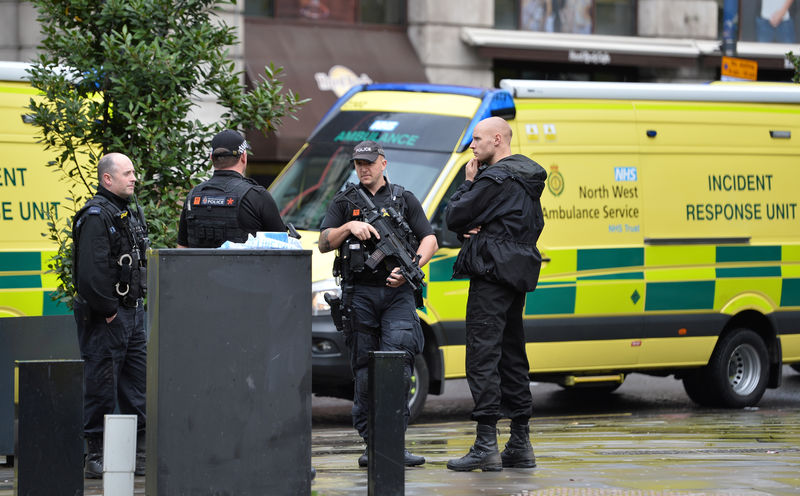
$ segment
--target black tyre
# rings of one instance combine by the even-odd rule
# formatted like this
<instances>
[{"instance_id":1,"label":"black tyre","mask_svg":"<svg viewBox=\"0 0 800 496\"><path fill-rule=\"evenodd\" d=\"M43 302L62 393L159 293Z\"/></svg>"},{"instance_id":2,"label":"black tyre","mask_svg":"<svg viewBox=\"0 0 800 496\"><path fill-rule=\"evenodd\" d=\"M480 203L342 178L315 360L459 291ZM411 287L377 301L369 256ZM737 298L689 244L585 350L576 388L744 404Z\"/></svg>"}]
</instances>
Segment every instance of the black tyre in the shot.
<instances>
[{"instance_id":1,"label":"black tyre","mask_svg":"<svg viewBox=\"0 0 800 496\"><path fill-rule=\"evenodd\" d=\"M429 387L429 374L427 365L424 358L421 354L416 354L414 366L412 373L411 384L409 394L409 411L410 409L409 423L414 422L420 415L424 407Z\"/></svg>"},{"instance_id":2,"label":"black tyre","mask_svg":"<svg viewBox=\"0 0 800 496\"><path fill-rule=\"evenodd\" d=\"M800 373L800 364L793 364L792 363L791 368Z\"/></svg>"},{"instance_id":3,"label":"black tyre","mask_svg":"<svg viewBox=\"0 0 800 496\"><path fill-rule=\"evenodd\" d=\"M683 386L686 393L692 401L701 406L713 406L715 403L714 397L709 394L705 375L707 369L704 368L699 370L688 373L683 377Z\"/></svg>"},{"instance_id":4,"label":"black tyre","mask_svg":"<svg viewBox=\"0 0 800 496\"><path fill-rule=\"evenodd\" d=\"M766 345L760 336L752 330L740 328L731 332L719 342L707 366L699 370L696 376L691 375L684 379L684 386L691 399L702 405L732 408L741 408L757 404L765 392L768 380L769 359Z\"/></svg>"}]
</instances>

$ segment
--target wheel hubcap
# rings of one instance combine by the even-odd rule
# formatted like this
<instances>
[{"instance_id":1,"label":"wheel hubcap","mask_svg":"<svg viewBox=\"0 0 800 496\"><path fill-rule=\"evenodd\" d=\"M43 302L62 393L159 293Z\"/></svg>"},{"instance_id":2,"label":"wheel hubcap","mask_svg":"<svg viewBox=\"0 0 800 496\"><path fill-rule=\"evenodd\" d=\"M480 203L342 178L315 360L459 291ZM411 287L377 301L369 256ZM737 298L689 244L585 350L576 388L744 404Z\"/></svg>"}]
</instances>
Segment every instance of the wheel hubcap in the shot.
<instances>
[{"instance_id":1,"label":"wheel hubcap","mask_svg":"<svg viewBox=\"0 0 800 496\"><path fill-rule=\"evenodd\" d=\"M730 384L734 392L739 395L744 396L748 395L756 389L761 375L761 362L757 353L754 347L748 344L742 344L737 347L731 355L728 366L728 376Z\"/></svg>"},{"instance_id":2,"label":"wheel hubcap","mask_svg":"<svg viewBox=\"0 0 800 496\"><path fill-rule=\"evenodd\" d=\"M415 366L412 371L412 376L410 379L409 400L408 398L409 408L416 402L418 394L417 387L417 370Z\"/></svg>"}]
</instances>

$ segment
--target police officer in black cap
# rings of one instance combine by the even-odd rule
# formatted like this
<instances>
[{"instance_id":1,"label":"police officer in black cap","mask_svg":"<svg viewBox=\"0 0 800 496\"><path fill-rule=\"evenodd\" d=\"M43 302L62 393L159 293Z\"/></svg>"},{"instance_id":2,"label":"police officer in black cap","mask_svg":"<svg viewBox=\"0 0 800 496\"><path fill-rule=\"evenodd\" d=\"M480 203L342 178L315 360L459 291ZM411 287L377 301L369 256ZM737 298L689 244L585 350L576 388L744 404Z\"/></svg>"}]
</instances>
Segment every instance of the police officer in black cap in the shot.
<instances>
[{"instance_id":1,"label":"police officer in black cap","mask_svg":"<svg viewBox=\"0 0 800 496\"><path fill-rule=\"evenodd\" d=\"M120 413L137 415L137 450L135 475L145 475L145 430L146 340L143 302L146 281L145 254L149 244L144 216L140 208L132 208L129 204L137 180L133 164L126 155L110 152L98 161L98 192L75 216L73 222L73 271L76 290L73 307L78 332L79 346L84 365L84 431L88 446L85 473L86 478L101 478L103 467L103 444L104 414L113 414L118 404Z\"/></svg>"},{"instance_id":2,"label":"police officer in black cap","mask_svg":"<svg viewBox=\"0 0 800 496\"><path fill-rule=\"evenodd\" d=\"M424 339L416 309L414 292L396 266L390 263L378 265L373 272L365 267L344 267L341 272L352 275L352 280L342 280L343 300L353 311L353 330L347 331L346 340L350 350L351 365L355 379L354 403L352 413L354 426L363 439L367 442L368 394L368 359L370 351L402 351L406 353L405 374L409 384L415 355L423 350ZM361 188L378 208L392 207L399 212L410 227L418 244L419 266L425 266L438 248L436 238L417 198L399 185L390 184L384 175L387 164L383 148L375 141L364 141L355 146L352 158L359 180L359 185L350 187ZM367 243L380 235L373 226L363 221L363 208L351 202L346 190L337 195L329 207L320 229L319 250L324 253L345 245L349 246ZM425 458L408 453L407 449L404 453L405 466L415 466L425 463ZM367 451L357 460L360 467L368 466ZM352 257L341 257L337 263L350 264ZM407 427L409 413L406 400L405 423ZM400 392L407 399L408 390Z\"/></svg>"},{"instance_id":3,"label":"police officer in black cap","mask_svg":"<svg viewBox=\"0 0 800 496\"><path fill-rule=\"evenodd\" d=\"M263 231L285 233L286 229L274 200L266 189L255 181L244 176L247 164L248 143L238 131L226 130L217 134L211 141L211 160L215 169L212 178L202 183L191 190L184 204L179 223L178 248L217 248L226 241L245 242L249 234Z\"/></svg>"},{"instance_id":4,"label":"police officer in black cap","mask_svg":"<svg viewBox=\"0 0 800 496\"><path fill-rule=\"evenodd\" d=\"M247 150L251 148L244 137L236 130L225 130L215 135L211 142L211 159L214 169L212 178L202 183L191 190L184 204L179 223L178 248L219 248L225 241L242 242L247 240L248 234L259 232L285 232L287 229L282 220L276 204L269 192L255 181L244 176L247 165ZM315 477L316 471L312 466L311 479Z\"/></svg>"}]
</instances>

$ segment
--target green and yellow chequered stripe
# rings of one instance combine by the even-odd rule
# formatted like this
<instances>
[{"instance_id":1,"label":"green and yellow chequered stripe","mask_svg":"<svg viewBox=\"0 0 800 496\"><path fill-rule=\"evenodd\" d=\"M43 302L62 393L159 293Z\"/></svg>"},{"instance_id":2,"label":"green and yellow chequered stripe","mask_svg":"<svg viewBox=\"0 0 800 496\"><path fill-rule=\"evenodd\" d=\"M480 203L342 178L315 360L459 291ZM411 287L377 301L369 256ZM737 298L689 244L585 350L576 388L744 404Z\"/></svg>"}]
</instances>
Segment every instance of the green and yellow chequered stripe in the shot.
<instances>
[{"instance_id":1,"label":"green and yellow chequered stripe","mask_svg":"<svg viewBox=\"0 0 800 496\"><path fill-rule=\"evenodd\" d=\"M542 271L537 289L527 295L525 315L621 315L650 312L719 310L732 297L744 291L761 293L781 308L800 306L800 246L790 245L753 246L672 245L666 246L548 250L547 255L552 259ZM430 281L434 284L450 280L455 256L434 259L430 265Z\"/></svg>"},{"instance_id":2,"label":"green and yellow chequered stripe","mask_svg":"<svg viewBox=\"0 0 800 496\"><path fill-rule=\"evenodd\" d=\"M47 273L49 260L54 254L53 252L21 251L19 252L0 252L0 317L65 315L70 313L66 306L53 301L51 297L57 284L56 274Z\"/></svg>"}]
</instances>

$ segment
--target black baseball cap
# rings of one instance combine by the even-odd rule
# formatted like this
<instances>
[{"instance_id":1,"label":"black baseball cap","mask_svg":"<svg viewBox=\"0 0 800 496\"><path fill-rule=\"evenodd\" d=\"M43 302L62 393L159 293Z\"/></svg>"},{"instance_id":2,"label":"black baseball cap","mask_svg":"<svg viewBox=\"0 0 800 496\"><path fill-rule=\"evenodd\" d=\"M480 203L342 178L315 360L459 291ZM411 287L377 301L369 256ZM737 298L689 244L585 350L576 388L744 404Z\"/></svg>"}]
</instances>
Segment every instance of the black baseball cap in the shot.
<instances>
[{"instance_id":1,"label":"black baseball cap","mask_svg":"<svg viewBox=\"0 0 800 496\"><path fill-rule=\"evenodd\" d=\"M385 157L385 153L381 145L374 141L369 140L358 143L354 148L351 161L360 160L366 160L373 163L378 157L379 155Z\"/></svg>"},{"instance_id":2,"label":"black baseball cap","mask_svg":"<svg viewBox=\"0 0 800 496\"><path fill-rule=\"evenodd\" d=\"M225 130L215 135L211 142L212 154L213 158L228 156L232 156L237 157L246 152L250 147L243 135L236 130Z\"/></svg>"}]
</instances>

